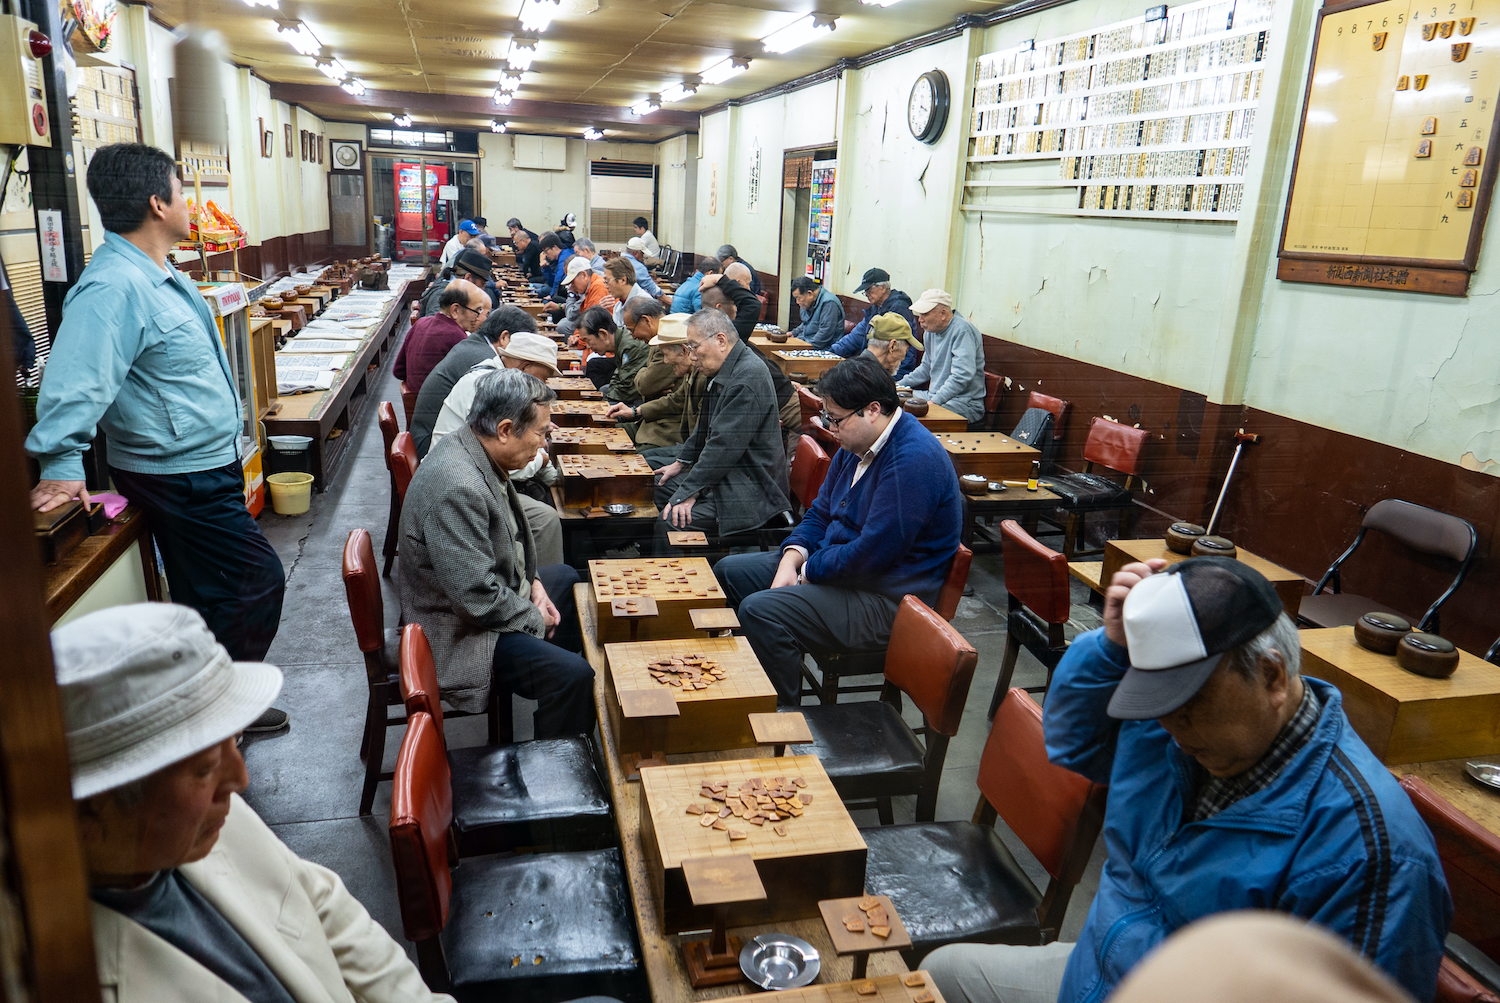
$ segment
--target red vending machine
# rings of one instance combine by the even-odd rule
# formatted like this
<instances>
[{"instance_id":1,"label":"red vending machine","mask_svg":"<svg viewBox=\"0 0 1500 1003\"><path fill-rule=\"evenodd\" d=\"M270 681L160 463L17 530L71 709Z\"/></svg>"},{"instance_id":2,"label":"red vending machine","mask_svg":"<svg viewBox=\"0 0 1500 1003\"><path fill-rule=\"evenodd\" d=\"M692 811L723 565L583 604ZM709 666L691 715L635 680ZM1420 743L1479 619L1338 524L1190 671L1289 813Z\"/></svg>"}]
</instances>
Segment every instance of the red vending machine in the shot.
<instances>
[{"instance_id":1,"label":"red vending machine","mask_svg":"<svg viewBox=\"0 0 1500 1003\"><path fill-rule=\"evenodd\" d=\"M450 236L449 206L439 199L440 188L448 184L448 167L427 165L425 200L420 164L398 163L394 166L396 194L396 256L398 260L413 256L420 258L422 246L423 214L425 210L430 255L435 261L441 254L443 246Z\"/></svg>"}]
</instances>

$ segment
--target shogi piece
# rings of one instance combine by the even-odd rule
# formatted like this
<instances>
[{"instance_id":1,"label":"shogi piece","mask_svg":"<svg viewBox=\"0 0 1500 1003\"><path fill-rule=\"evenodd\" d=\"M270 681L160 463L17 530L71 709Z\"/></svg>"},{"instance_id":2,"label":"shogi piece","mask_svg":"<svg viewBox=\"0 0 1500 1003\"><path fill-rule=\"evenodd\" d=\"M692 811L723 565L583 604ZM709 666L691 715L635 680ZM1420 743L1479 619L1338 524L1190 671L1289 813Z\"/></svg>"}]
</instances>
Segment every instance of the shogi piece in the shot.
<instances>
[{"instance_id":1,"label":"shogi piece","mask_svg":"<svg viewBox=\"0 0 1500 1003\"><path fill-rule=\"evenodd\" d=\"M1355 641L1352 626L1299 631L1302 648L1302 673L1334 684L1342 693L1344 710L1354 729L1383 764L1396 765L1500 754L1500 733L1493 725L1500 717L1500 667L1460 650L1460 663L1451 676L1440 679L1421 677L1402 668L1393 656L1366 650Z\"/></svg>"},{"instance_id":2,"label":"shogi piece","mask_svg":"<svg viewBox=\"0 0 1500 1003\"><path fill-rule=\"evenodd\" d=\"M776 692L744 637L710 638L692 637L673 640L613 643L605 645L611 683L607 703L619 746L634 749L641 744L634 733L638 722L622 717L617 693L654 688L668 691L677 700L678 716L666 722L665 744L653 746L671 754L745 748L757 745L748 714L775 713ZM695 653L715 663L724 676L701 689L688 690L685 686L661 682L652 671L652 663Z\"/></svg>"},{"instance_id":3,"label":"shogi piece","mask_svg":"<svg viewBox=\"0 0 1500 1003\"><path fill-rule=\"evenodd\" d=\"M584 400L599 393L592 381L585 377L552 377L545 380L549 388L555 392L560 400Z\"/></svg>"},{"instance_id":4,"label":"shogi piece","mask_svg":"<svg viewBox=\"0 0 1500 1003\"><path fill-rule=\"evenodd\" d=\"M560 429L552 434L550 452L555 455L580 454L629 454L635 452L635 447L628 434L621 428L597 428L569 427Z\"/></svg>"},{"instance_id":5,"label":"shogi piece","mask_svg":"<svg viewBox=\"0 0 1500 1003\"><path fill-rule=\"evenodd\" d=\"M643 558L589 561L588 574L596 604L600 643L637 640L693 639L697 632L691 620L691 609L726 606L725 596L707 561L702 558ZM628 625L611 616L614 598L649 596L657 602L658 614L655 618L640 620L636 638L631 638ZM560 461L576 459L618 460L613 457L559 457ZM698 644L697 640L686 640L683 644Z\"/></svg>"},{"instance_id":6,"label":"shogi piece","mask_svg":"<svg viewBox=\"0 0 1500 1003\"><path fill-rule=\"evenodd\" d=\"M551 422L561 428L576 427L595 427L614 424L613 420L606 417L611 405L603 401L560 400L551 404Z\"/></svg>"},{"instance_id":7,"label":"shogi piece","mask_svg":"<svg viewBox=\"0 0 1500 1003\"><path fill-rule=\"evenodd\" d=\"M760 925L819 916L818 901L862 895L867 847L816 756L793 756L642 768L641 773L641 841L653 893L667 934L710 928L714 917L709 909L693 906L681 864L686 859L750 853L768 895L765 901L736 907L736 925ZM731 814L725 832L701 824L702 815L687 813L688 804L710 804L700 795L706 781L723 784L730 793L752 778L800 778L806 785L797 789L812 796L802 815L783 823L787 835L778 835L773 824L752 825ZM744 833L743 838L730 839L729 828Z\"/></svg>"},{"instance_id":8,"label":"shogi piece","mask_svg":"<svg viewBox=\"0 0 1500 1003\"><path fill-rule=\"evenodd\" d=\"M949 456L958 475L979 474L997 481L1007 479L1026 479L1034 461L1041 459L1040 451L998 432L942 434L938 436Z\"/></svg>"},{"instance_id":9,"label":"shogi piece","mask_svg":"<svg viewBox=\"0 0 1500 1003\"><path fill-rule=\"evenodd\" d=\"M1114 574L1127 564L1159 558L1166 560L1171 564L1186 560L1188 556L1171 551L1161 538L1136 540L1111 540L1106 543L1100 581L1107 587ZM1302 576L1238 547L1234 558L1258 571L1272 584L1283 603L1286 613L1295 621L1304 589L1304 580Z\"/></svg>"},{"instance_id":10,"label":"shogi piece","mask_svg":"<svg viewBox=\"0 0 1500 1003\"><path fill-rule=\"evenodd\" d=\"M628 503L643 508L653 505L654 473L648 463L637 454L618 455L567 454L557 457L562 477L563 503L568 508L602 506L614 503Z\"/></svg>"}]
</instances>

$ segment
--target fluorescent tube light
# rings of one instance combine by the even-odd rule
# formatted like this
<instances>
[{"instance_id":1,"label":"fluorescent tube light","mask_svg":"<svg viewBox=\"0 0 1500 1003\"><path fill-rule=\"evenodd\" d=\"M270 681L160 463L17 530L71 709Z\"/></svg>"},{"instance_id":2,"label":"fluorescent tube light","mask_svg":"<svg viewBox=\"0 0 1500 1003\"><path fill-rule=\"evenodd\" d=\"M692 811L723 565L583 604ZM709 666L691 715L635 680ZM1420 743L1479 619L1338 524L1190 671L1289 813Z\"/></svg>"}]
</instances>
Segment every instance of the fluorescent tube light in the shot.
<instances>
[{"instance_id":1,"label":"fluorescent tube light","mask_svg":"<svg viewBox=\"0 0 1500 1003\"><path fill-rule=\"evenodd\" d=\"M819 23L814 14L809 14L776 31L762 39L762 43L768 52L783 54L791 51L821 36L834 30L835 23L832 19L825 23Z\"/></svg>"}]
</instances>

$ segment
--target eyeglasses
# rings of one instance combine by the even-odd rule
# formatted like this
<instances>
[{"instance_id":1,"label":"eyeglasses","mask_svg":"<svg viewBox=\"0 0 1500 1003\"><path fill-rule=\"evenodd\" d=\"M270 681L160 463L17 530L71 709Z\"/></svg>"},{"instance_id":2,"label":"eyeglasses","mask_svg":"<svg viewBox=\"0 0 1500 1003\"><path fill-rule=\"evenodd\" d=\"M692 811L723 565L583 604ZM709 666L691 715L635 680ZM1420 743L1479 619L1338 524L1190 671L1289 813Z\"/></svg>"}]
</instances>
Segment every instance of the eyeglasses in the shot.
<instances>
[{"instance_id":1,"label":"eyeglasses","mask_svg":"<svg viewBox=\"0 0 1500 1003\"><path fill-rule=\"evenodd\" d=\"M862 414L865 407L869 406L868 402L857 409L841 417L835 418L825 409L821 411L821 418L830 430L834 431L838 430L842 422Z\"/></svg>"},{"instance_id":2,"label":"eyeglasses","mask_svg":"<svg viewBox=\"0 0 1500 1003\"><path fill-rule=\"evenodd\" d=\"M696 355L702 346L711 339L709 338L703 338L696 341L685 341L683 344L689 355Z\"/></svg>"},{"instance_id":3,"label":"eyeglasses","mask_svg":"<svg viewBox=\"0 0 1500 1003\"><path fill-rule=\"evenodd\" d=\"M477 309L471 307L466 304L461 303L458 304L461 308L477 315L487 312L486 308L481 308Z\"/></svg>"}]
</instances>

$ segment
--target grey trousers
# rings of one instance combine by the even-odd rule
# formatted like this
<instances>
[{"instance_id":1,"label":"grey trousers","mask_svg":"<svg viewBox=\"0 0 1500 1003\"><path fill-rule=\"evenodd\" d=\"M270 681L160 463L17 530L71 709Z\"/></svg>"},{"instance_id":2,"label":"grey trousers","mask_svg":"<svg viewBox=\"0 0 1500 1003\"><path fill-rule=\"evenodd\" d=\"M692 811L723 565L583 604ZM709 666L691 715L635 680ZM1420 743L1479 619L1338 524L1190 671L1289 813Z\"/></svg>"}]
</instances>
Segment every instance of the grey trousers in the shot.
<instances>
[{"instance_id":1,"label":"grey trousers","mask_svg":"<svg viewBox=\"0 0 1500 1003\"><path fill-rule=\"evenodd\" d=\"M947 1003L1056 1003L1062 983L1067 960L1075 944L1056 942L1045 946L959 944L942 947L926 956L921 966L929 971Z\"/></svg>"},{"instance_id":2,"label":"grey trousers","mask_svg":"<svg viewBox=\"0 0 1500 1003\"><path fill-rule=\"evenodd\" d=\"M517 494L537 548L537 565L541 567L563 563L563 537L559 517L554 507L523 494Z\"/></svg>"}]
</instances>

